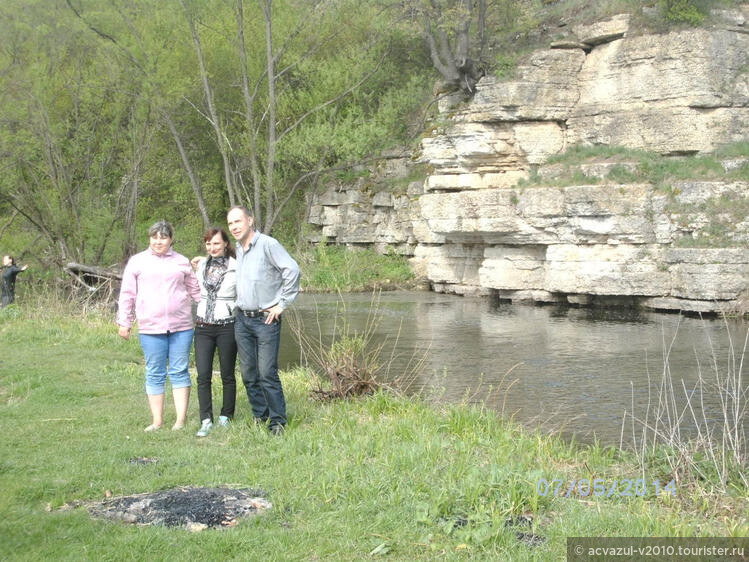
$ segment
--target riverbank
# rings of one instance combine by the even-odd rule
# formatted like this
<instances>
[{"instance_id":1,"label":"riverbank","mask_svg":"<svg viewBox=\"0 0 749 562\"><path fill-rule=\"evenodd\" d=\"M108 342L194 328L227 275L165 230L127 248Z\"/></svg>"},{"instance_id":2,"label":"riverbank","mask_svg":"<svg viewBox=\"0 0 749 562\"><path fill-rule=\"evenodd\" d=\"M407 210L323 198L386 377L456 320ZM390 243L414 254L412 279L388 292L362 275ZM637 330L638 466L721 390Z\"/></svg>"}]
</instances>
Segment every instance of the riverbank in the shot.
<instances>
[{"instance_id":1,"label":"riverbank","mask_svg":"<svg viewBox=\"0 0 749 562\"><path fill-rule=\"evenodd\" d=\"M76 317L47 309L13 307L0 312L0 409L4 437L0 442L0 484L4 491L0 507L0 556L4 559L223 559L310 560L321 559L354 560L382 554L393 560L473 559L550 560L564 557L566 536L746 536L748 532L746 490L732 488L728 494L711 493L710 483L679 483L666 490L671 478L663 467L645 475L648 489L640 496L634 486L627 497L621 484L609 495L612 483L641 478L634 457L610 448L580 446L520 428L490 412L459 405L442 407L380 393L360 400L324 404L310 399L313 374L298 369L283 373L290 413L287 435L276 439L249 424L251 412L241 392L234 426L200 441L193 436L198 424L195 396L190 404L191 420L185 432L143 433L148 417L142 378L142 357L136 340L120 341L107 314L91 311ZM274 507L264 515L226 530L197 533L161 527L139 527L90 519L85 509L59 510L67 504L187 486L220 486L263 488ZM580 494L577 487L565 498L569 482L582 479L606 485L606 495ZM152 464L133 464L135 458L158 459ZM654 480L659 480L660 495L654 495ZM168 403L166 424L174 416ZM555 493L553 479L563 481Z\"/></svg>"},{"instance_id":2,"label":"riverbank","mask_svg":"<svg viewBox=\"0 0 749 562\"><path fill-rule=\"evenodd\" d=\"M310 292L369 292L373 290L412 289L429 287L425 280L416 278L405 256L393 253L379 254L371 249L350 250L343 246L321 243L314 245L301 245L296 250L295 254L302 270L302 290Z\"/></svg>"}]
</instances>

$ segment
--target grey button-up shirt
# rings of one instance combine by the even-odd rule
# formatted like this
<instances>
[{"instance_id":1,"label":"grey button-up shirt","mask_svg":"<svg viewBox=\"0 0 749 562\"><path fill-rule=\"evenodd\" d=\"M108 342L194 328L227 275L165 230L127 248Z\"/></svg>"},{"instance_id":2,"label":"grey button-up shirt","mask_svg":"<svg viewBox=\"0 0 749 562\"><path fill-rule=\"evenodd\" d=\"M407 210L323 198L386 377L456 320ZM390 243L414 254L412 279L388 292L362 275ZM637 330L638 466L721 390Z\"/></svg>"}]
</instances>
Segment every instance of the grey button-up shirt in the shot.
<instances>
[{"instance_id":1,"label":"grey button-up shirt","mask_svg":"<svg viewBox=\"0 0 749 562\"><path fill-rule=\"evenodd\" d=\"M237 305L244 310L267 309L277 304L286 309L293 301L299 292L300 272L298 264L276 239L255 231L249 249L245 252L239 243L236 248L237 274L236 288L237 292Z\"/></svg>"}]
</instances>

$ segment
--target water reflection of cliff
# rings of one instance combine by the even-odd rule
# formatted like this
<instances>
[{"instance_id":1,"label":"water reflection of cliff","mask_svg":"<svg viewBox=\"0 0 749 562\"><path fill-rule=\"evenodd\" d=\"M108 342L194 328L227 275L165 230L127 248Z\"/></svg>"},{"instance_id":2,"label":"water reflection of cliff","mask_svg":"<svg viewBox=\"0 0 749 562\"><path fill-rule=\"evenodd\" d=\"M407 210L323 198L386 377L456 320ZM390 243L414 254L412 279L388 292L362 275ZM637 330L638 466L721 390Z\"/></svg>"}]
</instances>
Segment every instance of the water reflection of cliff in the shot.
<instances>
[{"instance_id":1,"label":"water reflection of cliff","mask_svg":"<svg viewBox=\"0 0 749 562\"><path fill-rule=\"evenodd\" d=\"M387 339L387 354L398 337L390 376L394 378L417 356L426 359L410 390L436 401L482 403L523 423L561 430L564 435L574 434L580 439L590 439L594 433L607 443L619 443L625 409L643 415L648 399L648 373L653 393L662 377L665 352L670 349L669 364L675 383L692 389L702 368L703 377L714 377L712 357L713 352L720 368L727 363L730 330L739 362L747 326L745 322L728 322L633 311L506 305L495 305L487 298L468 298L430 293L395 292L381 294L374 340ZM337 310L340 330L342 313L352 330L363 330L372 312L371 294L345 294L345 313L337 295L301 295L295 307L306 328L327 342L334 329ZM287 327L282 350L282 365L300 363L300 353ZM709 397L705 405L709 417L717 403ZM628 421L624 440L631 436L631 425Z\"/></svg>"}]
</instances>

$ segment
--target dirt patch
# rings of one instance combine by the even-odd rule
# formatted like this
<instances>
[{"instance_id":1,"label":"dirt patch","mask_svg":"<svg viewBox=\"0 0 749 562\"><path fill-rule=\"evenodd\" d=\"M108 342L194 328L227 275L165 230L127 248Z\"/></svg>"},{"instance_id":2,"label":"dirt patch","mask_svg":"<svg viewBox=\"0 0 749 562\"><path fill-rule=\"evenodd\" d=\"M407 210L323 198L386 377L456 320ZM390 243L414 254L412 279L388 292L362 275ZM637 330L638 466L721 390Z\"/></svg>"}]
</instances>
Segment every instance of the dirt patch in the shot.
<instances>
[{"instance_id":1,"label":"dirt patch","mask_svg":"<svg viewBox=\"0 0 749 562\"><path fill-rule=\"evenodd\" d=\"M508 518L505 522L505 527L515 530L515 536L518 541L523 542L532 547L540 546L546 542L546 538L529 531L533 528L534 516L531 512L515 517ZM518 529L524 527L528 527L528 532L518 530Z\"/></svg>"},{"instance_id":2,"label":"dirt patch","mask_svg":"<svg viewBox=\"0 0 749 562\"><path fill-rule=\"evenodd\" d=\"M258 515L271 508L271 503L266 499L264 491L252 489L216 488L203 488L186 487L156 492L108 499L102 502L88 505L89 513L94 517L142 525L162 525L170 527L185 527L193 531L198 531L208 528L224 528L236 525L239 518Z\"/></svg>"},{"instance_id":3,"label":"dirt patch","mask_svg":"<svg viewBox=\"0 0 749 562\"><path fill-rule=\"evenodd\" d=\"M129 464L139 465L143 465L154 464L158 463L158 458L139 457L135 457L128 460Z\"/></svg>"}]
</instances>

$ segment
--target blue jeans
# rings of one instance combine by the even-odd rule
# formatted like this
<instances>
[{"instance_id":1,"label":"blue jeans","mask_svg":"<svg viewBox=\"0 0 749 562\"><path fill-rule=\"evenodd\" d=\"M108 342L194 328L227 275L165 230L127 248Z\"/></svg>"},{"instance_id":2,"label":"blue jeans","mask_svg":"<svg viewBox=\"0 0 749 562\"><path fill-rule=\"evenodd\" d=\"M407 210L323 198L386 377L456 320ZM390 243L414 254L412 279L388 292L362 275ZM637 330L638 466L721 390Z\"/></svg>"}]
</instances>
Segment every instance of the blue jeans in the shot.
<instances>
[{"instance_id":1,"label":"blue jeans","mask_svg":"<svg viewBox=\"0 0 749 562\"><path fill-rule=\"evenodd\" d=\"M189 355L193 337L193 329L161 334L139 334L140 343L144 353L146 370L146 394L151 395L164 394L166 379L168 374L173 389L190 387L191 383L188 369Z\"/></svg>"},{"instance_id":2,"label":"blue jeans","mask_svg":"<svg viewBox=\"0 0 749 562\"><path fill-rule=\"evenodd\" d=\"M267 325L264 317L249 318L240 314L235 321L235 337L237 344L242 377L255 419L264 422L269 420L271 426L286 425L286 407L284 395L278 372L278 356L280 341L281 319Z\"/></svg>"}]
</instances>

